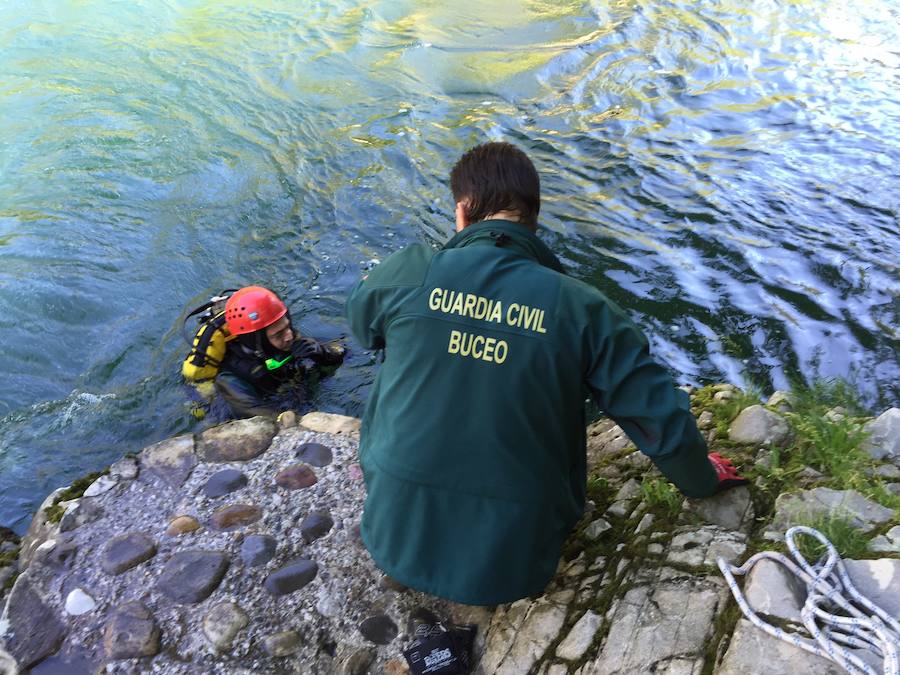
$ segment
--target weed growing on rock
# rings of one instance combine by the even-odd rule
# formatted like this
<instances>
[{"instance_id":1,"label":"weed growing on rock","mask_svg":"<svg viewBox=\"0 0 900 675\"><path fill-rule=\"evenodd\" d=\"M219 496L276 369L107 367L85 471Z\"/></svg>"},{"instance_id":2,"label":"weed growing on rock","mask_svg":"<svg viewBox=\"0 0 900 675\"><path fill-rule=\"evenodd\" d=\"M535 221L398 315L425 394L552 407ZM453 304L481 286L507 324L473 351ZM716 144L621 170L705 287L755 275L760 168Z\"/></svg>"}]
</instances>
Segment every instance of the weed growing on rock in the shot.
<instances>
[{"instance_id":1,"label":"weed growing on rock","mask_svg":"<svg viewBox=\"0 0 900 675\"><path fill-rule=\"evenodd\" d=\"M61 519L65 512L65 507L61 506L62 502L80 498L91 484L101 476L108 474L109 468L105 470L93 473L76 480L67 488L54 498L53 503L45 509L47 520L52 523L58 523Z\"/></svg>"},{"instance_id":2,"label":"weed growing on rock","mask_svg":"<svg viewBox=\"0 0 900 675\"><path fill-rule=\"evenodd\" d=\"M650 476L644 476L641 485L641 492L643 501L651 508L659 509L670 515L675 515L680 511L683 498L676 487L663 478Z\"/></svg>"}]
</instances>

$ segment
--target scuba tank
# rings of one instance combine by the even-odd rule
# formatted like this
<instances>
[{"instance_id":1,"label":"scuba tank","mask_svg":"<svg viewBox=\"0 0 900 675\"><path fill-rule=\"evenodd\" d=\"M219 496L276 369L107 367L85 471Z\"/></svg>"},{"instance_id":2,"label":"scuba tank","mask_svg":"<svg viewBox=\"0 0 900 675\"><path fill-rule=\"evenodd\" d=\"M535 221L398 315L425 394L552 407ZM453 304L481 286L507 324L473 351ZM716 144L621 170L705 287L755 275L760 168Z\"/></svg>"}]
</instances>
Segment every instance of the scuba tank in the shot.
<instances>
[{"instance_id":1,"label":"scuba tank","mask_svg":"<svg viewBox=\"0 0 900 675\"><path fill-rule=\"evenodd\" d=\"M226 351L227 343L235 338L228 330L225 321L225 305L228 299L237 289L226 289L202 305L190 311L185 317L182 323L182 335L191 348L189 353L182 363L182 375L188 382L197 385L203 394L201 384L211 382L217 375ZM197 316L199 325L192 340L187 334L187 322L192 316Z\"/></svg>"}]
</instances>

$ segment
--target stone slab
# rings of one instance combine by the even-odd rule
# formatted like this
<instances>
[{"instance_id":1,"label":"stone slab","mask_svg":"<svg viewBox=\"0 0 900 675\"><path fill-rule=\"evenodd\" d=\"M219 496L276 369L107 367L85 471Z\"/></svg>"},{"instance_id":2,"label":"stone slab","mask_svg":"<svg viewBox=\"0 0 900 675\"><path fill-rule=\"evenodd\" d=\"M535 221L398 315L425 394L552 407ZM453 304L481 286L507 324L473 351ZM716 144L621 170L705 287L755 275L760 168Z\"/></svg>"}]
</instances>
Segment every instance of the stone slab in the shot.
<instances>
[{"instance_id":1,"label":"stone slab","mask_svg":"<svg viewBox=\"0 0 900 675\"><path fill-rule=\"evenodd\" d=\"M888 522L893 518L893 511L867 498L853 490L840 491L822 487L818 487L811 490L806 490L796 493L781 494L776 500L775 513L772 524L773 528L783 531L793 525L809 522L824 516L846 517L855 528L868 530Z\"/></svg>"},{"instance_id":2,"label":"stone slab","mask_svg":"<svg viewBox=\"0 0 900 675\"><path fill-rule=\"evenodd\" d=\"M236 420L208 429L201 434L198 453L205 461L218 462L246 461L255 458L267 450L278 428L273 420L262 416L246 419Z\"/></svg>"},{"instance_id":3,"label":"stone slab","mask_svg":"<svg viewBox=\"0 0 900 675\"><path fill-rule=\"evenodd\" d=\"M148 472L172 487L177 488L181 486L191 474L198 461L195 451L195 443L193 435L187 434L159 442L142 450L139 457L139 461L144 475Z\"/></svg>"}]
</instances>

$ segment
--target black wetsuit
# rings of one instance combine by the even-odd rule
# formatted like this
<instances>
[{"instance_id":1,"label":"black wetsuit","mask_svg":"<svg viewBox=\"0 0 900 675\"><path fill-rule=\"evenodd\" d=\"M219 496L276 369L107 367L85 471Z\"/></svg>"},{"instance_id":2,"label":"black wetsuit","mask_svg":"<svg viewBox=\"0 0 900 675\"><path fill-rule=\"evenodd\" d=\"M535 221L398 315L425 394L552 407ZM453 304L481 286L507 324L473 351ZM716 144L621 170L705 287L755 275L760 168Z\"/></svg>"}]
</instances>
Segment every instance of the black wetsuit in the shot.
<instances>
[{"instance_id":1,"label":"black wetsuit","mask_svg":"<svg viewBox=\"0 0 900 675\"><path fill-rule=\"evenodd\" d=\"M267 368L264 355L237 340L230 342L215 382L216 390L227 404L236 419L259 415L274 416L285 410L298 408L303 402L303 382L310 369L320 366L332 366L340 364L343 359L343 350L318 342L311 338L302 337L296 339L292 350L294 354L304 353L302 358L293 358L283 365L273 370ZM280 361L292 353L285 352L278 355Z\"/></svg>"}]
</instances>

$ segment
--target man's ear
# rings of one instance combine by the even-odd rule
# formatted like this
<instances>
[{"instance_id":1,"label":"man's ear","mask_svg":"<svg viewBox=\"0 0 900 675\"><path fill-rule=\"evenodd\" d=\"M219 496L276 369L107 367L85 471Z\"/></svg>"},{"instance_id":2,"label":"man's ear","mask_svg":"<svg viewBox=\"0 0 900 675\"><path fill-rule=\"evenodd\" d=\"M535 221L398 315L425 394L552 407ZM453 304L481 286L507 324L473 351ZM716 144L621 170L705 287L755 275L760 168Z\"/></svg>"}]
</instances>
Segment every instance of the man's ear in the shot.
<instances>
[{"instance_id":1,"label":"man's ear","mask_svg":"<svg viewBox=\"0 0 900 675\"><path fill-rule=\"evenodd\" d=\"M456 232L460 232L471 223L468 214L468 201L464 199L456 203L455 215L456 225Z\"/></svg>"}]
</instances>

